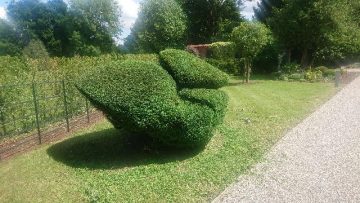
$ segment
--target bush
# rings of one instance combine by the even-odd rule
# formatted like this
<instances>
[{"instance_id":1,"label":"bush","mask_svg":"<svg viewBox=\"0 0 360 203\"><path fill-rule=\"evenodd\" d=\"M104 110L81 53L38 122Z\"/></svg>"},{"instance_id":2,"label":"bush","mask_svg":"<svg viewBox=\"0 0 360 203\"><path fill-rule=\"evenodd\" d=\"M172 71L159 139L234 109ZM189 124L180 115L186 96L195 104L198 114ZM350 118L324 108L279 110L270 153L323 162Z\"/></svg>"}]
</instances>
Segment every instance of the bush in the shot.
<instances>
[{"instance_id":1,"label":"bush","mask_svg":"<svg viewBox=\"0 0 360 203\"><path fill-rule=\"evenodd\" d=\"M294 74L290 74L288 77L288 79L293 80L299 81L305 78L305 75L302 73L292 73Z\"/></svg>"},{"instance_id":2,"label":"bush","mask_svg":"<svg viewBox=\"0 0 360 203\"><path fill-rule=\"evenodd\" d=\"M160 59L163 66L173 77L177 84L179 88L206 88L215 89L224 86L228 83L228 75L201 59L185 51L178 50L172 49L168 49L160 52Z\"/></svg>"},{"instance_id":3,"label":"bush","mask_svg":"<svg viewBox=\"0 0 360 203\"><path fill-rule=\"evenodd\" d=\"M236 53L235 50L235 44L232 42L216 42L209 45L209 53L208 57L211 58L216 59L235 58Z\"/></svg>"},{"instance_id":4,"label":"bush","mask_svg":"<svg viewBox=\"0 0 360 203\"><path fill-rule=\"evenodd\" d=\"M214 127L221 121L226 107L227 99L225 94L217 90L183 90L178 94L175 81L163 68L153 63L137 61L125 61L125 62L109 64L91 72L90 74L84 76L77 86L82 93L90 100L93 105L102 110L115 127L122 128L133 133L149 136L163 145L167 146L186 147L202 146L210 140Z\"/></svg>"},{"instance_id":5,"label":"bush","mask_svg":"<svg viewBox=\"0 0 360 203\"><path fill-rule=\"evenodd\" d=\"M319 81L323 79L323 75L321 71L319 70L311 70L311 69L305 72L305 79L309 81L314 82Z\"/></svg>"},{"instance_id":6,"label":"bush","mask_svg":"<svg viewBox=\"0 0 360 203\"><path fill-rule=\"evenodd\" d=\"M320 66L314 69L317 71L321 71L323 76L323 77L330 78L334 78L335 76L335 71L336 73L335 69L330 69L324 66Z\"/></svg>"},{"instance_id":7,"label":"bush","mask_svg":"<svg viewBox=\"0 0 360 203\"><path fill-rule=\"evenodd\" d=\"M284 73L289 74L296 73L301 71L301 68L299 64L293 63L289 63L284 65L281 67L281 72Z\"/></svg>"}]
</instances>

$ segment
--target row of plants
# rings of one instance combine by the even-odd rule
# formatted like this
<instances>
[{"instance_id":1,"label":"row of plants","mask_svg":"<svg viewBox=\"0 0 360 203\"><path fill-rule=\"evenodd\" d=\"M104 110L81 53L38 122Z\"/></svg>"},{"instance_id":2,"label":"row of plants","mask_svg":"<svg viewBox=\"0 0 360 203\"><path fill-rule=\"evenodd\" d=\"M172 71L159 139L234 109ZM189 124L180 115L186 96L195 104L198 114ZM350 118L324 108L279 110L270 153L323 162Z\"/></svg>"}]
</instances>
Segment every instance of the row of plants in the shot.
<instances>
[{"instance_id":1,"label":"row of plants","mask_svg":"<svg viewBox=\"0 0 360 203\"><path fill-rule=\"evenodd\" d=\"M289 63L291 64L287 64L283 65L279 71L275 73L276 78L280 80L287 81L301 81L306 82L304 81L315 82L330 81L335 79L336 73L338 70L340 74L342 74L346 71L343 69L328 68L324 66L320 66L315 68L311 68L311 67L305 70L300 67L300 65L293 63Z\"/></svg>"}]
</instances>

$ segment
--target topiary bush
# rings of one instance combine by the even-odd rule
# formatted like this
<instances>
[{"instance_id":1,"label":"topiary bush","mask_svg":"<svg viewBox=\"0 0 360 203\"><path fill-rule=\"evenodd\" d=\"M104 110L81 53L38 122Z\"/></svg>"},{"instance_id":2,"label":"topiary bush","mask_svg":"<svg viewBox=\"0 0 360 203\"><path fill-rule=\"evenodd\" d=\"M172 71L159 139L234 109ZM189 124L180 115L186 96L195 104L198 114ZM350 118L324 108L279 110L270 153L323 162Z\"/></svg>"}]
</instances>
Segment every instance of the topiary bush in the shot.
<instances>
[{"instance_id":1,"label":"topiary bush","mask_svg":"<svg viewBox=\"0 0 360 203\"><path fill-rule=\"evenodd\" d=\"M163 66L175 80L179 88L207 88L214 89L219 88L227 84L229 79L227 74L221 71L215 67L211 65L205 61L185 51L172 49L168 49L160 52L160 61Z\"/></svg>"},{"instance_id":2,"label":"topiary bush","mask_svg":"<svg viewBox=\"0 0 360 203\"><path fill-rule=\"evenodd\" d=\"M129 132L139 135L149 136L163 146L188 147L203 146L210 140L214 127L221 122L226 108L227 100L226 94L218 90L196 89L185 89L178 92L176 82L167 71L160 66L150 62L128 60L123 62L104 65L86 75L77 83L77 87L91 102L94 106L103 111L111 123L117 128L122 128Z\"/></svg>"}]
</instances>

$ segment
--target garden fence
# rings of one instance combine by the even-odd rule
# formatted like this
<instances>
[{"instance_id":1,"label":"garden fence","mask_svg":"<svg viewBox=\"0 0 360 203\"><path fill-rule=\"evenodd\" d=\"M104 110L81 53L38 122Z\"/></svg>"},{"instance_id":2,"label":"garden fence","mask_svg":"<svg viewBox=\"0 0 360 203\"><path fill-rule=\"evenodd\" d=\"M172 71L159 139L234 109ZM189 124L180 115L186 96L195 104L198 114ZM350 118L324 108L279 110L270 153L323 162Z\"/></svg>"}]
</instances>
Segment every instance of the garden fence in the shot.
<instances>
[{"instance_id":1,"label":"garden fence","mask_svg":"<svg viewBox=\"0 0 360 203\"><path fill-rule=\"evenodd\" d=\"M24 134L37 132L39 144L43 143L41 134L43 130L48 128L55 124L62 122L66 125L67 131L69 131L69 119L81 114L86 114L88 123L90 120L89 113L92 109L87 99L82 96L71 81L60 80L62 81L46 81L18 84L10 84L0 85L0 142L6 138L15 138Z\"/></svg>"}]
</instances>

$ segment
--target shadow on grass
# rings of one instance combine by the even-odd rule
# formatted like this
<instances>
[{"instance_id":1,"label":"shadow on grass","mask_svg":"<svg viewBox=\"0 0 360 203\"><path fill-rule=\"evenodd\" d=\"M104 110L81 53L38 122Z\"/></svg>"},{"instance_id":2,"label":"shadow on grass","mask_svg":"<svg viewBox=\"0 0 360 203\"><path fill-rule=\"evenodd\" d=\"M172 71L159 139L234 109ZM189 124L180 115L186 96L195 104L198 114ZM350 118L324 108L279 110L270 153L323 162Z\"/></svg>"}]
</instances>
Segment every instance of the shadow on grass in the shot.
<instances>
[{"instance_id":1,"label":"shadow on grass","mask_svg":"<svg viewBox=\"0 0 360 203\"><path fill-rule=\"evenodd\" d=\"M162 164L170 162L185 160L194 156L201 152L204 148L200 148L193 150L157 149L153 149L149 147L148 140L133 138L130 136L125 136L126 133L113 129L107 129L101 131L90 133L65 140L50 147L47 152L52 158L69 166L77 168L104 169L116 169L126 167L132 167L141 165L156 164Z\"/></svg>"}]
</instances>

